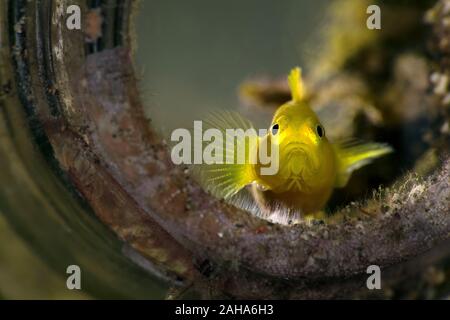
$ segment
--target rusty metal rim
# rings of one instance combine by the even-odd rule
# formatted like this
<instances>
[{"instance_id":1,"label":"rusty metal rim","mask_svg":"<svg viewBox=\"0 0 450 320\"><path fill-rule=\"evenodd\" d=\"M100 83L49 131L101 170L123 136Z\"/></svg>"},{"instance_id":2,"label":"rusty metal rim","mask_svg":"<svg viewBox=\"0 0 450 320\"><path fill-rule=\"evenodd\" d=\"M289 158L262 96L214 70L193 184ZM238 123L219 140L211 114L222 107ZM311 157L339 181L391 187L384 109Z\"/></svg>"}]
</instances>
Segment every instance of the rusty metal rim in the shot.
<instances>
[{"instance_id":1,"label":"rusty metal rim","mask_svg":"<svg viewBox=\"0 0 450 320\"><path fill-rule=\"evenodd\" d=\"M0 94L1 129L5 129L2 136L5 154L3 160L14 159L15 163L6 163L4 176L12 178L8 192L1 192L0 197L3 212L11 224L49 264L53 268L64 277L66 266L76 262L81 266L84 274L83 288L97 297L108 298L142 298L151 296L164 297L164 284L154 276L167 279L165 273L148 263L139 263L144 259L135 251L119 240L116 235L98 221L89 205L80 194L54 155L52 146L38 110L40 106L45 105L54 120L61 116L57 97L51 89L55 85L52 78L54 65L49 54L51 43L48 32L51 27L51 18L55 1L9 1L2 4L0 24L1 41L0 48L1 57L0 70L2 87L10 88ZM97 259L103 261L102 270L99 274ZM115 36L124 34L119 31ZM76 230L78 234L72 234Z\"/></svg>"}]
</instances>

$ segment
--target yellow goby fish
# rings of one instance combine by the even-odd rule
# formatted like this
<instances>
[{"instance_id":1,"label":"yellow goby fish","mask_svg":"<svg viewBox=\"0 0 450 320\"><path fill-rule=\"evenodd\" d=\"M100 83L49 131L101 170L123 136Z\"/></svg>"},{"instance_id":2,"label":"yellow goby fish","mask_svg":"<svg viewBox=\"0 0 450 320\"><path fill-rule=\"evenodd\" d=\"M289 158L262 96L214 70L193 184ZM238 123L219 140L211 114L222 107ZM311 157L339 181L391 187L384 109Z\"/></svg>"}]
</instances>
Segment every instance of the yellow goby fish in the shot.
<instances>
[{"instance_id":1,"label":"yellow goby fish","mask_svg":"<svg viewBox=\"0 0 450 320\"><path fill-rule=\"evenodd\" d=\"M225 154L232 152L232 159L236 159L234 153L240 145L245 144L246 163L228 163L202 164L198 169L201 185L219 198L230 199L249 186L254 199L266 215L281 206L300 213L302 217L313 217L321 212L332 193L334 188L340 188L346 185L353 171L369 163L374 159L393 151L386 143L359 143L353 142L333 143L328 140L325 129L315 113L307 103L300 68L294 68L287 78L293 99L279 107L275 113L270 127L266 135L257 137L254 146L243 138L232 146L224 142L224 148L219 151ZM208 120L208 125L221 131L226 137L228 128L252 129L253 125L236 113L227 113L217 114ZM276 158L279 167L275 174L262 174L262 169L268 166L259 161L259 151L266 144L269 151L277 149ZM248 161L252 157L258 160L254 162Z\"/></svg>"}]
</instances>

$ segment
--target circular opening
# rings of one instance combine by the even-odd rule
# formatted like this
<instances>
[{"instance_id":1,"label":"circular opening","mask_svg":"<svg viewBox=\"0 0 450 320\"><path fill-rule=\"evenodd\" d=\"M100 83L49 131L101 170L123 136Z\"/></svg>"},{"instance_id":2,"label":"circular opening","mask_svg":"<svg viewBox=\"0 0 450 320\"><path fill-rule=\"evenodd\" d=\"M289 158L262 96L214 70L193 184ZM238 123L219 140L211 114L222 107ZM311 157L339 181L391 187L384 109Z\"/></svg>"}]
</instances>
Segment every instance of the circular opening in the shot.
<instances>
[{"instance_id":1,"label":"circular opening","mask_svg":"<svg viewBox=\"0 0 450 320\"><path fill-rule=\"evenodd\" d=\"M245 4L213 4L207 1L196 1L192 4L142 2L137 20L137 32L138 48L136 57L141 78L140 85L146 115L168 141L176 128L192 128L194 120L204 120L211 111L220 109L236 111L253 122L257 128L267 128L277 107L287 99L285 76L292 67L300 65L304 71L307 83L311 88L311 104L329 134L328 138L333 142L345 140L349 138L386 143L393 147L394 152L354 172L345 188L335 189L332 198L327 202L326 211L330 214L355 201L364 201L381 188L391 185L408 171L415 170L416 160L421 159L420 167L425 169L417 173L425 175L437 163L435 150L429 150L435 135L434 117L426 112L429 101L413 101L413 97L406 98L405 91L422 92L428 90L428 77L429 69L421 55L425 52L424 27L415 22L404 25L408 33L418 30L417 42L409 43L400 35L393 34L389 21L382 30L367 31L365 16L357 16L364 7L354 4L348 6L342 16L330 14L339 10L326 2L300 3L291 0L280 4L252 1ZM336 78L336 69L318 73L329 65L341 63L339 59L346 61L340 76ZM398 51L389 48L393 40L401 43L406 53L395 57ZM248 95L248 85L258 91ZM323 35L329 43L324 43Z\"/></svg>"}]
</instances>

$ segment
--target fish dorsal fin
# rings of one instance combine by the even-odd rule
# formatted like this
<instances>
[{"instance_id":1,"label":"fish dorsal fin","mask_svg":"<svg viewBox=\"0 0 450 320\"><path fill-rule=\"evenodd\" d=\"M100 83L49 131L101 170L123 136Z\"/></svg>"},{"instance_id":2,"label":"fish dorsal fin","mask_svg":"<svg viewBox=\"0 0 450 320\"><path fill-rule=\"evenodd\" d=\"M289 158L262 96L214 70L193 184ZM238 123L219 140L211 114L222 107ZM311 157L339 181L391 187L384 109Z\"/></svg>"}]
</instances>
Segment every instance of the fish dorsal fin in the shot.
<instances>
[{"instance_id":1,"label":"fish dorsal fin","mask_svg":"<svg viewBox=\"0 0 450 320\"><path fill-rule=\"evenodd\" d=\"M294 101L301 101L304 99L305 95L305 91L304 84L302 79L301 70L299 67L295 67L297 68L292 69L288 77L288 82L291 92L293 102Z\"/></svg>"},{"instance_id":2,"label":"fish dorsal fin","mask_svg":"<svg viewBox=\"0 0 450 320\"><path fill-rule=\"evenodd\" d=\"M234 111L226 110L217 110L212 112L211 112L205 120L205 128L215 128L224 131L227 129L235 129L239 128L245 130L254 128L253 124L248 120L243 117L238 113Z\"/></svg>"}]
</instances>

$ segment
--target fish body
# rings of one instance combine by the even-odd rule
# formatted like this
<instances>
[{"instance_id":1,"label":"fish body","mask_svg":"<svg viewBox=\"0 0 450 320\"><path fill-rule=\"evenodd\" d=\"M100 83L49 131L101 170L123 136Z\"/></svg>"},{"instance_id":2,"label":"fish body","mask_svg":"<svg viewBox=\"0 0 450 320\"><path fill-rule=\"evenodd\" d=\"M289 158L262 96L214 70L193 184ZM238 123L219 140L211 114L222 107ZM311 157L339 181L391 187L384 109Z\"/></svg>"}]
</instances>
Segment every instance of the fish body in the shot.
<instances>
[{"instance_id":1,"label":"fish body","mask_svg":"<svg viewBox=\"0 0 450 320\"><path fill-rule=\"evenodd\" d=\"M291 71L288 80L293 99L279 107L273 116L272 123L264 136L251 136L255 143L248 144L249 139L238 138L237 143L233 145L224 142L222 151L226 154L232 153L233 160L239 146L244 145L246 159L245 163L222 163L200 166L200 183L219 198L230 199L248 186L255 201L267 214L281 206L298 212L303 216L311 216L323 209L335 188L345 187L353 171L369 163L374 159L391 152L392 147L381 143L363 143L352 141L332 143L328 140L325 129L315 113L304 99L304 90L299 67ZM240 128L246 131L253 128L251 123L236 113L228 112L214 115L208 123L211 128L216 128L223 132L228 128ZM275 173L268 174L263 171L269 165L260 159L263 147L271 156L271 160L277 162L277 169ZM257 159L253 163L249 159Z\"/></svg>"}]
</instances>

